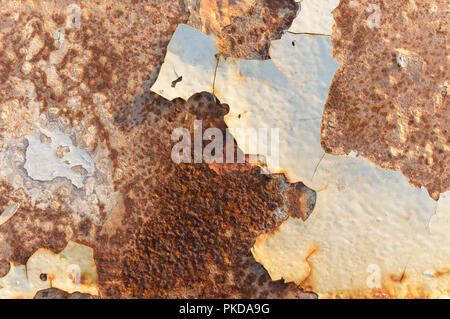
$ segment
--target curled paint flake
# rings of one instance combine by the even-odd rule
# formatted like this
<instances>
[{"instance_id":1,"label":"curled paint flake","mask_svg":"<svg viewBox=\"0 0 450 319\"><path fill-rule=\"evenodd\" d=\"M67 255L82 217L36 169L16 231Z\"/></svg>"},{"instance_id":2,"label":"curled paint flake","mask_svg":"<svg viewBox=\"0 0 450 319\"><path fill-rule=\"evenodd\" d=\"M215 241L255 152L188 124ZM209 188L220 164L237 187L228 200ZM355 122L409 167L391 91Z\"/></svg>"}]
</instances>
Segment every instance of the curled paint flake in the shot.
<instances>
[{"instance_id":1,"label":"curled paint flake","mask_svg":"<svg viewBox=\"0 0 450 319\"><path fill-rule=\"evenodd\" d=\"M93 295L98 295L97 278L97 272L93 255L93 249L89 247L70 241L61 253L56 254L46 249L39 249L29 258L26 265L12 265L8 274L0 279L0 299L23 298L33 298L38 291L50 288L57 288L65 291L69 293L77 292L86 293Z\"/></svg>"}]
</instances>

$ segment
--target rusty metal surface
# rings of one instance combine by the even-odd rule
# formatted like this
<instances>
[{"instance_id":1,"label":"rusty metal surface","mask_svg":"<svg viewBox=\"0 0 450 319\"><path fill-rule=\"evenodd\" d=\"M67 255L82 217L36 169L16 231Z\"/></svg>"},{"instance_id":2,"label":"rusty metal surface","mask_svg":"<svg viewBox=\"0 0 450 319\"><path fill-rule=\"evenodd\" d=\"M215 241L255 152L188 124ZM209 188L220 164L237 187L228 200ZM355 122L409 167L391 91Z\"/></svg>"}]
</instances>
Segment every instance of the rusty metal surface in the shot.
<instances>
[{"instance_id":1,"label":"rusty metal surface","mask_svg":"<svg viewBox=\"0 0 450 319\"><path fill-rule=\"evenodd\" d=\"M424 186L436 201L440 194L450 190L449 122L450 110L447 91L450 72L448 57L449 48L448 35L449 30L448 1L443 0L435 1L351 1L343 0L334 13L336 23L332 37L335 58L341 65L331 86L322 121L321 137L323 149L330 154L347 154L353 150L385 169L399 170L417 187ZM378 11L367 10L371 6L378 6Z\"/></svg>"},{"instance_id":2,"label":"rusty metal surface","mask_svg":"<svg viewBox=\"0 0 450 319\"><path fill-rule=\"evenodd\" d=\"M111 250L98 250L100 281L110 285L103 290L107 296L182 297L306 297L297 287L279 282L271 282L269 276L251 257L250 249L258 235L275 230L286 216L282 220L272 212L283 204L279 180L260 174L259 168L246 164L224 164L220 171L212 168L207 164L175 164L169 159L171 146L164 142L169 139L173 128L184 127L192 130L194 119L203 119L203 128L214 127L224 129L223 114L228 111L224 106L216 103L211 95L205 93L195 95L185 103L181 99L170 103L157 96L150 97L140 115L145 121L129 129L123 148L119 148L119 169L123 170L123 178L118 186L122 193L125 213L113 223L118 226L113 235L101 237ZM126 128L133 110L128 109L118 124ZM117 264L118 255L125 266L122 270ZM129 146L129 140L135 141L133 146Z\"/></svg>"},{"instance_id":3,"label":"rusty metal surface","mask_svg":"<svg viewBox=\"0 0 450 319\"><path fill-rule=\"evenodd\" d=\"M93 248L98 275L99 298L187 297L310 298L316 296L303 292L294 285L271 281L267 273L251 256L250 249L257 236L275 230L288 215L273 212L285 204L281 189L282 179L261 175L258 167L246 163L225 165L191 164L175 165L170 158L171 143L170 134L175 127L192 127L193 119L203 119L204 127L212 126L226 129L223 117L227 110L226 106L218 104L208 94L198 95L186 102L179 100L170 102L147 92L159 71L169 39L178 24L202 19L189 12L183 1L123 1L119 2L75 1L81 8L80 27L67 27L67 8L73 1L0 1L0 62L1 148L4 166L13 171L1 177L0 189L0 208L5 209L15 204L21 204L14 215L0 227L0 276L7 275L11 264L23 266L36 250L44 247L58 254L71 240ZM84 150L96 161L96 173L86 181L85 189L78 189L63 177L46 182L33 180L24 169L25 153L28 146L24 139L40 128L60 131L70 137L76 146ZM280 18L272 1L257 3L254 17L247 16L247 8L232 15L234 19L244 19L237 34L246 33L245 25L252 26L261 38L246 37L237 49L224 46L223 54L250 57L267 58L267 41L287 28L296 11L296 5L288 2L282 6L284 14ZM54 290L39 292L35 298L71 298L75 296ZM234 35L225 35L221 20L216 27L210 24L212 32L224 37L224 44ZM241 42L238 34L235 40Z\"/></svg>"},{"instance_id":4,"label":"rusty metal surface","mask_svg":"<svg viewBox=\"0 0 450 319\"><path fill-rule=\"evenodd\" d=\"M302 183L289 184L283 175L264 175L259 166L248 162L229 164L175 164L171 158L172 132L177 128L186 128L193 135L194 120L202 120L203 129L218 128L223 134L227 128L224 119L230 108L208 92L198 93L187 100L177 99L169 101L149 91L162 66L169 41L179 24L186 24L215 36L220 56L232 59L269 60L269 41L280 38L295 18L299 4L291 0L237 1L230 0L66 1L0 0L0 213L0 278L4 278L15 266L24 265L42 247L58 255L71 241L93 248L98 281L98 296L67 292L53 288L39 291L34 298L316 298L309 274L303 285L274 280L250 252L256 240L276 234L288 218L297 222L312 221L317 194ZM416 186L425 186L434 199L449 189L449 145L448 58L442 52L448 52L448 5L444 0L400 1L371 0L355 1L342 0L334 12L335 24L332 37L335 58L341 65L332 83L322 120L321 141L324 151L336 155L355 151L383 168L401 171ZM77 187L63 176L44 181L31 178L26 163L31 137L41 131L40 142L50 144L52 139L43 130L57 132L71 141L73 148L85 151L95 164L95 173L85 178L83 187ZM381 25L369 27L367 23L370 13L365 9L372 3L382 8ZM67 145L60 145L53 156L63 159ZM84 176L88 171L80 165L71 167L71 171ZM305 258L309 266L317 251L313 246ZM405 273L389 277L393 283L405 281ZM73 16L74 3L81 9L79 19ZM170 84L174 87L183 80L180 76ZM446 276L448 271L443 269L434 276Z\"/></svg>"},{"instance_id":5,"label":"rusty metal surface","mask_svg":"<svg viewBox=\"0 0 450 319\"><path fill-rule=\"evenodd\" d=\"M62 290L54 288L50 288L48 289L39 291L35 296L34 299L97 299L93 296L88 294L84 294L77 292L70 294Z\"/></svg>"}]
</instances>

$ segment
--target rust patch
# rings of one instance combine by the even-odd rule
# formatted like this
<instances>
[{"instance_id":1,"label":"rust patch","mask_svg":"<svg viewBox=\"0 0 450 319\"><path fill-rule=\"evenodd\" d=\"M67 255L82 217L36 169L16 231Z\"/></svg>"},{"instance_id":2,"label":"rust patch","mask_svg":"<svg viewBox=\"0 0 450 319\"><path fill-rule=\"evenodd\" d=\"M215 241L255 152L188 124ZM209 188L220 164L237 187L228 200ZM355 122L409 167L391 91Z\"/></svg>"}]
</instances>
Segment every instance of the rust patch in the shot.
<instances>
[{"instance_id":1,"label":"rust patch","mask_svg":"<svg viewBox=\"0 0 450 319\"><path fill-rule=\"evenodd\" d=\"M132 146L128 143L123 146L132 152L119 151L120 167L125 173L119 187L123 193L126 212L122 224L127 230L118 230L106 239L108 249L97 252L100 288L105 296L116 297L198 297L202 298L233 297L270 297L287 298L310 297L294 286L272 281L262 267L253 260L250 249L258 235L275 230L282 223L273 212L282 202L278 181L261 174L259 168L246 164L214 164L215 170L207 164L175 164L170 159L170 152L174 142L168 143L172 129L179 127L187 128L193 136L193 121L202 119L204 128L214 127L224 130L226 126L222 116L228 111L227 107L216 103L210 94L196 94L186 102L179 99L169 102L159 97L150 98L142 111L146 120L137 128L130 128L128 118L132 117L133 111L128 109L129 114L120 120L129 140L136 141Z\"/></svg>"},{"instance_id":2,"label":"rust patch","mask_svg":"<svg viewBox=\"0 0 450 319\"><path fill-rule=\"evenodd\" d=\"M77 292L70 294L66 292L56 288L50 288L48 289L42 290L37 293L34 298L35 299L97 299L97 297L89 294L85 294Z\"/></svg>"},{"instance_id":3,"label":"rust patch","mask_svg":"<svg viewBox=\"0 0 450 319\"><path fill-rule=\"evenodd\" d=\"M176 80L172 81L171 86L171 87L175 87L177 83L181 82L182 80L182 76L178 77Z\"/></svg>"},{"instance_id":4,"label":"rust patch","mask_svg":"<svg viewBox=\"0 0 450 319\"><path fill-rule=\"evenodd\" d=\"M450 275L450 269L446 270L444 270L436 271L434 274L435 277L442 277L448 275Z\"/></svg>"},{"instance_id":5,"label":"rust patch","mask_svg":"<svg viewBox=\"0 0 450 319\"><path fill-rule=\"evenodd\" d=\"M335 58L341 65L332 82L322 121L321 142L325 152L333 154L345 154L355 151L385 169L401 171L415 187L424 186L436 201L440 194L450 189L450 147L450 105L447 93L450 75L447 53L449 49L448 36L449 25L447 1L426 0L412 3L406 0L393 1L369 0L357 1L343 0L334 12L336 22L332 38ZM366 10L370 5L380 7L381 25L371 28L366 24L370 14Z\"/></svg>"},{"instance_id":6,"label":"rust patch","mask_svg":"<svg viewBox=\"0 0 450 319\"><path fill-rule=\"evenodd\" d=\"M401 275L397 276L393 274L390 274L389 277L390 280L395 283L401 284L405 282L408 278L408 276L404 270Z\"/></svg>"},{"instance_id":7,"label":"rust patch","mask_svg":"<svg viewBox=\"0 0 450 319\"><path fill-rule=\"evenodd\" d=\"M231 57L239 59L266 59L270 58L268 52L270 41L275 40L280 38L284 30L288 29L297 14L298 4L292 0L279 0L275 2L272 0L252 1L214 0L185 0L186 4L191 14L188 23L191 26L198 29L207 34L214 34L217 40L217 45L219 53L224 57Z\"/></svg>"}]
</instances>

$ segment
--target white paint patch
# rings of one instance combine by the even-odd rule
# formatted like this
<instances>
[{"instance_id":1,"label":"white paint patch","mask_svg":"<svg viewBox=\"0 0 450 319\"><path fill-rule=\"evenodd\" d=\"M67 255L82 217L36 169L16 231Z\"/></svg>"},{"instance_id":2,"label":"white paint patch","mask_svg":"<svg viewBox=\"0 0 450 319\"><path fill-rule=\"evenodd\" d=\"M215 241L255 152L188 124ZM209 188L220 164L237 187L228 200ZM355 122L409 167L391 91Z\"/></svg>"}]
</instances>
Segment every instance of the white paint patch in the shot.
<instances>
[{"instance_id":1,"label":"white paint patch","mask_svg":"<svg viewBox=\"0 0 450 319\"><path fill-rule=\"evenodd\" d=\"M63 177L69 179L76 187L80 188L84 187L83 182L85 178L92 175L94 171L94 162L90 156L84 151L74 146L70 137L58 131L50 131L42 129L33 136L26 137L29 143L26 152L26 159L24 167L31 178L40 181L51 181L58 177Z\"/></svg>"},{"instance_id":2,"label":"white paint patch","mask_svg":"<svg viewBox=\"0 0 450 319\"><path fill-rule=\"evenodd\" d=\"M396 58L397 63L400 67L404 68L408 66L408 59L405 55L401 53L397 53Z\"/></svg>"},{"instance_id":3,"label":"white paint patch","mask_svg":"<svg viewBox=\"0 0 450 319\"><path fill-rule=\"evenodd\" d=\"M26 271L26 267L23 265L18 266L12 265L9 272L4 278L0 278L0 299L12 299L25 298L33 298L36 292L30 285L27 280Z\"/></svg>"},{"instance_id":4,"label":"white paint patch","mask_svg":"<svg viewBox=\"0 0 450 319\"><path fill-rule=\"evenodd\" d=\"M348 156L331 156L327 155L319 166L314 178L317 192L317 199L314 212L305 223L289 218L275 234L259 238L252 250L255 259L264 265L273 280L284 278L287 282L301 283L308 278L307 285L322 297L335 297L339 295L354 297L374 297L376 292L367 286L367 267L373 264L380 267L380 287L394 296L401 297L414 296L415 289L419 289L425 294L445 295L450 284L450 279L445 277L430 279L422 274L430 269L437 271L449 268L450 253L449 240L450 222L443 220L450 210L443 214L438 213L439 223L432 222L431 231L427 226L435 211L436 203L429 196L426 190L412 187L401 173L384 170L360 157ZM404 271L407 279L401 284L393 282L391 278L401 278Z\"/></svg>"},{"instance_id":5,"label":"white paint patch","mask_svg":"<svg viewBox=\"0 0 450 319\"><path fill-rule=\"evenodd\" d=\"M0 279L0 299L27 298L33 298L38 291L52 287L60 289L70 293L78 292L98 295L97 278L97 272L94 260L92 248L73 242L69 242L66 247L60 254L56 254L46 249L39 249L28 260L26 266L22 265L18 266L12 265L8 274L4 277Z\"/></svg>"},{"instance_id":6,"label":"white paint patch","mask_svg":"<svg viewBox=\"0 0 450 319\"><path fill-rule=\"evenodd\" d=\"M334 22L332 12L339 4L339 0L296 0L300 6L299 13L292 23L291 27L289 29L290 32L299 33L308 33L326 35L331 35Z\"/></svg>"},{"instance_id":7,"label":"white paint patch","mask_svg":"<svg viewBox=\"0 0 450 319\"><path fill-rule=\"evenodd\" d=\"M169 100L180 97L186 100L195 93L205 91L212 92L212 86L214 77L214 73L217 62L215 55L218 53L214 36L207 36L200 32L186 25L180 24L177 28L168 46L166 56L159 75L151 90ZM173 82L182 77L179 82Z\"/></svg>"},{"instance_id":8,"label":"white paint patch","mask_svg":"<svg viewBox=\"0 0 450 319\"><path fill-rule=\"evenodd\" d=\"M334 74L339 66L332 58L332 46L329 38L316 36L285 34L279 41L272 41L270 49L272 60L260 61L220 61L216 77L216 94L222 103L229 103L230 111L224 119L242 151L248 155L252 146L245 137L240 135L239 128L279 128L279 166L274 165L278 162L272 156L269 145L260 146L258 153L265 156L268 167L273 172L285 172L289 182L302 182L310 188L314 170L324 153L320 145L319 134L322 112L328 93L328 89Z\"/></svg>"}]
</instances>

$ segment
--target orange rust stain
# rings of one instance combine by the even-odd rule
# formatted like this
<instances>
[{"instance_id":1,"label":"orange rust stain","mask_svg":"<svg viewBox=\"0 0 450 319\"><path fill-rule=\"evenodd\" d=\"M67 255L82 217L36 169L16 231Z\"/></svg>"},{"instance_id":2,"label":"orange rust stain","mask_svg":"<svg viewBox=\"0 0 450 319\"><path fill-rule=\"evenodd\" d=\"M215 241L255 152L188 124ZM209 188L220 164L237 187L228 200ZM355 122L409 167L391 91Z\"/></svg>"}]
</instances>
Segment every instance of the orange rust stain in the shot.
<instances>
[{"instance_id":1,"label":"orange rust stain","mask_svg":"<svg viewBox=\"0 0 450 319\"><path fill-rule=\"evenodd\" d=\"M308 265L310 269L310 271L306 278L301 282L299 286L304 290L307 290L314 291L311 281L311 280L313 273L313 266L309 259L318 251L318 249L314 244L309 250L307 255L305 259L305 261Z\"/></svg>"},{"instance_id":2,"label":"orange rust stain","mask_svg":"<svg viewBox=\"0 0 450 319\"><path fill-rule=\"evenodd\" d=\"M445 270L437 271L434 274L434 276L438 278L446 275L450 275L450 269Z\"/></svg>"},{"instance_id":3,"label":"orange rust stain","mask_svg":"<svg viewBox=\"0 0 450 319\"><path fill-rule=\"evenodd\" d=\"M402 283L408 279L408 277L405 271L399 276L397 276L393 274L390 274L389 277L390 280L395 283Z\"/></svg>"}]
</instances>

